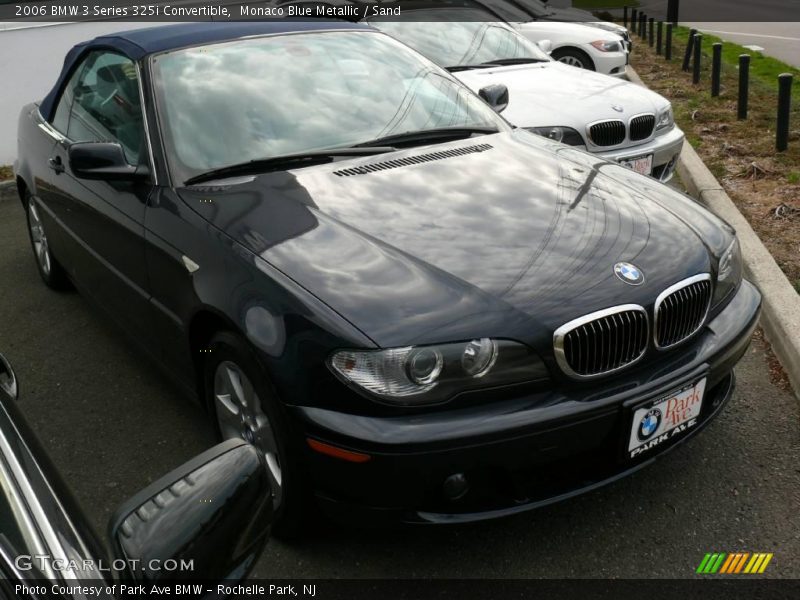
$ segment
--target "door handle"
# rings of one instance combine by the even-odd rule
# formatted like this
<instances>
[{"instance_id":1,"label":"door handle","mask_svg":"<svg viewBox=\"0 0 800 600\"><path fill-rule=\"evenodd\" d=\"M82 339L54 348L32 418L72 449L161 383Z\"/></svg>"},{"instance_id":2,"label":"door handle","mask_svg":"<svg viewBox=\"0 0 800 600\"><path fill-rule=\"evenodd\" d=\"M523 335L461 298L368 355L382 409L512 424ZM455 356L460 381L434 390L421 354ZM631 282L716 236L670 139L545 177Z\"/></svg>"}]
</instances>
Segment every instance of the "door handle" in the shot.
<instances>
[{"instance_id":1,"label":"door handle","mask_svg":"<svg viewBox=\"0 0 800 600\"><path fill-rule=\"evenodd\" d=\"M48 161L49 167L57 174L64 173L65 169L64 165L60 156L51 157Z\"/></svg>"}]
</instances>

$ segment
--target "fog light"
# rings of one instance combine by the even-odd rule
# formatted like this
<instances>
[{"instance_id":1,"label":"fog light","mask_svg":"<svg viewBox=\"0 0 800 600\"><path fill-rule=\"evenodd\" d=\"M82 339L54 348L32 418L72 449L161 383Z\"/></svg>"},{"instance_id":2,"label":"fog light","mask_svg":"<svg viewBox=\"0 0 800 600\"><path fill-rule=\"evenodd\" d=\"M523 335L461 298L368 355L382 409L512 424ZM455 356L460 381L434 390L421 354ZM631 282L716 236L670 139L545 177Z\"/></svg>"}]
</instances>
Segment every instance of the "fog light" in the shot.
<instances>
[{"instance_id":1,"label":"fog light","mask_svg":"<svg viewBox=\"0 0 800 600\"><path fill-rule=\"evenodd\" d=\"M469 490L469 485L466 476L462 473L458 473L448 477L444 482L443 487L444 494L447 499L453 501L458 500L466 495Z\"/></svg>"}]
</instances>

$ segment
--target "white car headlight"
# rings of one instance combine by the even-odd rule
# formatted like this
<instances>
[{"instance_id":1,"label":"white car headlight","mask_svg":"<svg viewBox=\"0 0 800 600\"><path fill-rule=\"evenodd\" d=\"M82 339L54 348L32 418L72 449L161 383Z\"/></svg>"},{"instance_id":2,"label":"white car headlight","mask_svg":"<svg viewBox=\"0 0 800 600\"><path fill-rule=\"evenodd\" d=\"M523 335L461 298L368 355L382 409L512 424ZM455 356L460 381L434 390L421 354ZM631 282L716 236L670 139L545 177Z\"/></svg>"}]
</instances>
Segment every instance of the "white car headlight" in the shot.
<instances>
[{"instance_id":1,"label":"white car headlight","mask_svg":"<svg viewBox=\"0 0 800 600\"><path fill-rule=\"evenodd\" d=\"M400 405L423 405L443 402L460 393L474 389L494 387L545 379L547 375L546 367L534 352L525 345L510 341L482 338L466 342L376 350L341 350L334 353L328 361L330 369L346 382L388 403Z\"/></svg>"},{"instance_id":2,"label":"white car headlight","mask_svg":"<svg viewBox=\"0 0 800 600\"><path fill-rule=\"evenodd\" d=\"M667 108L660 111L657 120L657 124L656 129L661 130L666 128L670 128L674 126L674 115L672 106L670 104Z\"/></svg>"},{"instance_id":3,"label":"white car headlight","mask_svg":"<svg viewBox=\"0 0 800 600\"><path fill-rule=\"evenodd\" d=\"M560 126L554 126L552 127L537 127L525 128L529 131L536 134L558 142L573 146L585 145L585 142L579 132L572 128Z\"/></svg>"},{"instance_id":4,"label":"white car headlight","mask_svg":"<svg viewBox=\"0 0 800 600\"><path fill-rule=\"evenodd\" d=\"M621 52L623 49L621 41L611 40L598 40L589 43L596 49L601 52Z\"/></svg>"}]
</instances>

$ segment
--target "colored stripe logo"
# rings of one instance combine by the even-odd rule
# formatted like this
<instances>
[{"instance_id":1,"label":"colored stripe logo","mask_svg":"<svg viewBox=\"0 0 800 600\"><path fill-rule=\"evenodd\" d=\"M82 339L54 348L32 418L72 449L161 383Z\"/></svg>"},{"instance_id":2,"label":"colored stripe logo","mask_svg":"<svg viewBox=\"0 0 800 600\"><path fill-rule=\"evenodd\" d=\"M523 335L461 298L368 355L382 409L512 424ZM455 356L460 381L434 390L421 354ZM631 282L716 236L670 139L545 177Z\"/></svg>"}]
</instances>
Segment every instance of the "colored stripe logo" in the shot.
<instances>
[{"instance_id":1,"label":"colored stripe logo","mask_svg":"<svg viewBox=\"0 0 800 600\"><path fill-rule=\"evenodd\" d=\"M773 557L773 553L706 553L696 571L699 574L763 574Z\"/></svg>"}]
</instances>

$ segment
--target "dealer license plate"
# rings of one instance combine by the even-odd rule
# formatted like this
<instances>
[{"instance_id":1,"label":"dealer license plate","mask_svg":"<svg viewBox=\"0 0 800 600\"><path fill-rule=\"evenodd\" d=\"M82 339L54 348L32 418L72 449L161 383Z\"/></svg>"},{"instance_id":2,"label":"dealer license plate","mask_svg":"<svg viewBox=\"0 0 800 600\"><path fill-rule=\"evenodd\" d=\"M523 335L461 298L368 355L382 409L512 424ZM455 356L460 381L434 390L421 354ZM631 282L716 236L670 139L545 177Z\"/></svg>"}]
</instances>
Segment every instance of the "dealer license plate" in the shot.
<instances>
[{"instance_id":1,"label":"dealer license plate","mask_svg":"<svg viewBox=\"0 0 800 600\"><path fill-rule=\"evenodd\" d=\"M657 398L637 407L634 411L628 446L628 458L637 458L689 430L697 425L697 419L700 414L707 380L704 378L675 391Z\"/></svg>"},{"instance_id":2,"label":"dealer license plate","mask_svg":"<svg viewBox=\"0 0 800 600\"><path fill-rule=\"evenodd\" d=\"M646 156L619 161L621 165L631 169L636 172L643 175L652 175L653 159L653 155L648 155Z\"/></svg>"}]
</instances>

